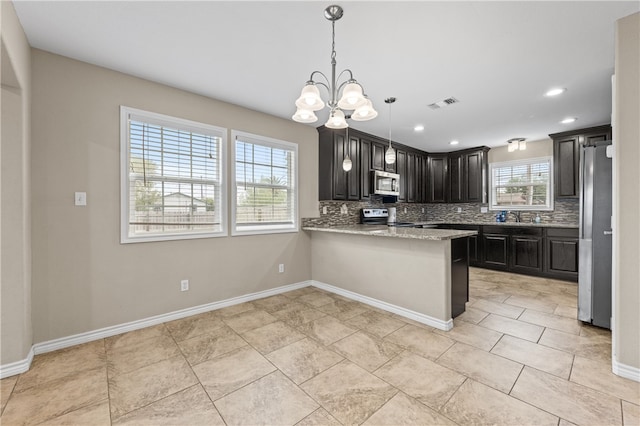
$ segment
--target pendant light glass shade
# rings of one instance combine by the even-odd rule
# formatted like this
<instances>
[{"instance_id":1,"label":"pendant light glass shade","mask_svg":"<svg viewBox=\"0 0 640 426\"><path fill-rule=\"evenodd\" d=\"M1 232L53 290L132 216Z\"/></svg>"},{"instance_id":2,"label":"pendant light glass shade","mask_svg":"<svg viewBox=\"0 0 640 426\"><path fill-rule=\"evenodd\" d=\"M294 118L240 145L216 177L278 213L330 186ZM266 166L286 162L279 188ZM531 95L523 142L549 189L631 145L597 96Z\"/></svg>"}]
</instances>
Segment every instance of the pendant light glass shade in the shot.
<instances>
[{"instance_id":1,"label":"pendant light glass shade","mask_svg":"<svg viewBox=\"0 0 640 426\"><path fill-rule=\"evenodd\" d=\"M391 164L395 163L396 159L396 153L394 148L390 144L388 148L385 153L385 161L387 164Z\"/></svg>"},{"instance_id":2,"label":"pendant light glass shade","mask_svg":"<svg viewBox=\"0 0 640 426\"><path fill-rule=\"evenodd\" d=\"M317 117L313 111L305 109L299 108L298 108L296 112L293 116L292 119L295 121L302 123L311 123L316 122L318 118Z\"/></svg>"},{"instance_id":3,"label":"pendant light glass shade","mask_svg":"<svg viewBox=\"0 0 640 426\"><path fill-rule=\"evenodd\" d=\"M338 103L338 107L344 110L354 110L363 105L366 101L363 94L362 88L357 82L353 81L346 85L342 92L342 96Z\"/></svg>"},{"instance_id":4,"label":"pendant light glass shade","mask_svg":"<svg viewBox=\"0 0 640 426\"><path fill-rule=\"evenodd\" d=\"M354 112L351 116L352 119L356 121L365 121L370 120L378 116L378 112L374 109L371 101L365 97L365 103L354 111Z\"/></svg>"},{"instance_id":5,"label":"pendant light glass shade","mask_svg":"<svg viewBox=\"0 0 640 426\"><path fill-rule=\"evenodd\" d=\"M347 153L347 155L343 161L343 170L347 172L351 170L352 168L352 161L349 156Z\"/></svg>"},{"instance_id":6,"label":"pendant light glass shade","mask_svg":"<svg viewBox=\"0 0 640 426\"><path fill-rule=\"evenodd\" d=\"M320 96L319 90L316 85L312 81L311 83L307 82L307 83L302 90L300 97L296 100L295 104L298 108L312 111L316 111L324 108L325 104L322 100Z\"/></svg>"},{"instance_id":7,"label":"pendant light glass shade","mask_svg":"<svg viewBox=\"0 0 640 426\"><path fill-rule=\"evenodd\" d=\"M341 110L336 108L332 111L328 120L325 125L327 128L336 129L342 129L348 127L344 114Z\"/></svg>"}]
</instances>

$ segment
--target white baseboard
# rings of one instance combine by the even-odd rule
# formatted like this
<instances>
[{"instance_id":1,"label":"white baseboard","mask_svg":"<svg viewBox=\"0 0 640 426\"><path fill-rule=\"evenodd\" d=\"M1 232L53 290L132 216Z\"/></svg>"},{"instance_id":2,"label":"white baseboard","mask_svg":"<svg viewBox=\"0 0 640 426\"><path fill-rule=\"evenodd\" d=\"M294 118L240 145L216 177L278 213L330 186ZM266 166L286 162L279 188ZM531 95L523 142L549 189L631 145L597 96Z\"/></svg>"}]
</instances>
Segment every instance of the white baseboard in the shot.
<instances>
[{"instance_id":1,"label":"white baseboard","mask_svg":"<svg viewBox=\"0 0 640 426\"><path fill-rule=\"evenodd\" d=\"M28 353L26 358L22 360L6 364L0 366L0 379L16 375L28 371L32 362L34 355L34 350L33 345Z\"/></svg>"},{"instance_id":2,"label":"white baseboard","mask_svg":"<svg viewBox=\"0 0 640 426\"><path fill-rule=\"evenodd\" d=\"M372 306L383 310L388 311L444 331L450 331L453 327L453 320L443 321L439 319L423 314L395 305L337 287L314 280L312 283L313 286Z\"/></svg>"},{"instance_id":3,"label":"white baseboard","mask_svg":"<svg viewBox=\"0 0 640 426\"><path fill-rule=\"evenodd\" d=\"M635 367L623 364L619 362L614 358L612 361L612 369L613 373L621 377L629 379L640 383L640 368Z\"/></svg>"},{"instance_id":4,"label":"white baseboard","mask_svg":"<svg viewBox=\"0 0 640 426\"><path fill-rule=\"evenodd\" d=\"M215 310L279 294L312 285L311 280L270 289L221 301L197 306L122 324L39 343L33 345L26 359L0 366L0 379L23 373L29 370L34 355L45 353L81 344L159 324L190 316Z\"/></svg>"}]
</instances>

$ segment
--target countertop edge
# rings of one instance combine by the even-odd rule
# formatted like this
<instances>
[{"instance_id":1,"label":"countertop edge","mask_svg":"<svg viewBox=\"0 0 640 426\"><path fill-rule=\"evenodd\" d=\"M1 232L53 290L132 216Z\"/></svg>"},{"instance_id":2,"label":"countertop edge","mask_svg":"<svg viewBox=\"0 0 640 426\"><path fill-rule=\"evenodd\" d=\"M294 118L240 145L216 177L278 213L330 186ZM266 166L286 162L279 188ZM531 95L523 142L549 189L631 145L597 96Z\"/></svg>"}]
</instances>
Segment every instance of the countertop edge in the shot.
<instances>
[{"instance_id":1,"label":"countertop edge","mask_svg":"<svg viewBox=\"0 0 640 426\"><path fill-rule=\"evenodd\" d=\"M353 225L349 226L306 226L301 229L305 231L324 232L346 234L393 238L416 239L420 240L441 241L477 235L477 231L438 229L404 228L388 227L385 225L378 226L360 225Z\"/></svg>"}]
</instances>

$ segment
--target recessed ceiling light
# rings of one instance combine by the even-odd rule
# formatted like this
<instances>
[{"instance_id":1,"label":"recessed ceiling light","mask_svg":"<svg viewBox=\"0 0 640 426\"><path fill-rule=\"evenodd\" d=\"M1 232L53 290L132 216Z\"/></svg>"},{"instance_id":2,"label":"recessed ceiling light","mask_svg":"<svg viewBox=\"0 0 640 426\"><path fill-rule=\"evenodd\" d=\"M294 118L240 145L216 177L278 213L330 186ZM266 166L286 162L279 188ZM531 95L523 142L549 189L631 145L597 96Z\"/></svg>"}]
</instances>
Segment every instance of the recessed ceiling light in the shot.
<instances>
[{"instance_id":1,"label":"recessed ceiling light","mask_svg":"<svg viewBox=\"0 0 640 426\"><path fill-rule=\"evenodd\" d=\"M419 132L424 130L424 126L422 125L417 125L414 127L414 131Z\"/></svg>"},{"instance_id":2,"label":"recessed ceiling light","mask_svg":"<svg viewBox=\"0 0 640 426\"><path fill-rule=\"evenodd\" d=\"M569 117L564 119L559 123L563 124L567 124L575 122L578 119L575 117Z\"/></svg>"},{"instance_id":3,"label":"recessed ceiling light","mask_svg":"<svg viewBox=\"0 0 640 426\"><path fill-rule=\"evenodd\" d=\"M453 140L448 144L452 145L456 145L459 144L459 141L455 140Z\"/></svg>"},{"instance_id":4,"label":"recessed ceiling light","mask_svg":"<svg viewBox=\"0 0 640 426\"><path fill-rule=\"evenodd\" d=\"M565 88L553 88L555 89L551 89L545 93L545 96L550 97L558 96L559 95L563 93L568 89Z\"/></svg>"}]
</instances>

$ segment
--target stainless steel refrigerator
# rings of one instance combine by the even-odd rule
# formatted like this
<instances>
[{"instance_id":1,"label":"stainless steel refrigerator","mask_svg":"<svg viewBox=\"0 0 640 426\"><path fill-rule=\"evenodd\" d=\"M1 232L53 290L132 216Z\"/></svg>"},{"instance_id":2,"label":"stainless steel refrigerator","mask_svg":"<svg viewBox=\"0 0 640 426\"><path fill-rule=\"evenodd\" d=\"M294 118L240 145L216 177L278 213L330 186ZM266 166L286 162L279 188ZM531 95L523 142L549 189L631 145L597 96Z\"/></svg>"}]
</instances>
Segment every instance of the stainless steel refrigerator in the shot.
<instances>
[{"instance_id":1,"label":"stainless steel refrigerator","mask_svg":"<svg viewBox=\"0 0 640 426\"><path fill-rule=\"evenodd\" d=\"M581 146L580 159L580 204L578 306L578 319L585 322L601 327L610 328L612 298L611 293L612 253L612 158L609 154L611 149L611 141L604 141L588 146Z\"/></svg>"}]
</instances>

